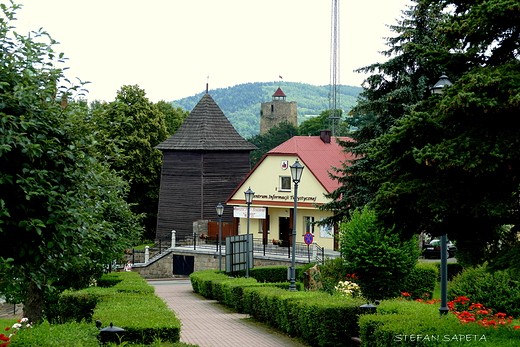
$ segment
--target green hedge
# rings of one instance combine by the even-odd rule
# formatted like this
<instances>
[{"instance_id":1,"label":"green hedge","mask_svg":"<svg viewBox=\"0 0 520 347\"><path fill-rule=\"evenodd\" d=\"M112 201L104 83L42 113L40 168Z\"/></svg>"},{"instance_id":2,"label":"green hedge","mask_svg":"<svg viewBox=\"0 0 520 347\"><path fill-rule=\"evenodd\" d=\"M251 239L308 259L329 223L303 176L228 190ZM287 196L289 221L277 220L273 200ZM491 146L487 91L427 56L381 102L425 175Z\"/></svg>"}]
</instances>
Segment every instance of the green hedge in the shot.
<instances>
[{"instance_id":1,"label":"green hedge","mask_svg":"<svg viewBox=\"0 0 520 347\"><path fill-rule=\"evenodd\" d=\"M82 321L84 323L75 325L71 323L54 325L44 324L33 329L35 333L23 334L24 338L20 339L19 346L90 346L90 344L83 344L83 336L91 336L93 331L96 337L99 333L92 321L97 320L102 321L102 328L112 324L125 329L123 341L140 344L150 344L158 341L176 343L180 340L180 333L181 325L180 321L161 299L154 294L154 287L150 286L137 272L121 272L104 275L99 282L104 286L90 287L79 291L62 293L59 298L57 307L47 314L55 322L61 322ZM62 343L54 344L49 337L39 344L33 343L39 338L38 332L43 331L54 338L54 332L66 331L66 327L71 328L71 334L76 334L80 337L77 344ZM25 344L26 336L33 344ZM64 332L63 341L70 337ZM96 345L100 345L96 338ZM50 335L49 331L54 331Z\"/></svg>"},{"instance_id":2,"label":"green hedge","mask_svg":"<svg viewBox=\"0 0 520 347\"><path fill-rule=\"evenodd\" d=\"M430 263L418 263L415 267L410 273L404 282L403 287L403 291L410 293L412 298L415 299L421 298L422 299L428 298L431 299L433 294L439 273L438 267L434 264Z\"/></svg>"},{"instance_id":3,"label":"green hedge","mask_svg":"<svg viewBox=\"0 0 520 347\"><path fill-rule=\"evenodd\" d=\"M98 339L99 330L92 324L71 322L63 324L51 324L45 322L28 329L24 329L13 336L9 347L59 347L63 346L86 347L99 347L100 343Z\"/></svg>"},{"instance_id":4,"label":"green hedge","mask_svg":"<svg viewBox=\"0 0 520 347\"><path fill-rule=\"evenodd\" d=\"M353 299L340 296L332 296L323 292L313 292L301 291L302 287L301 283L296 284L300 291L293 292L287 291L289 283L260 283L252 278L229 278L225 275L216 273L213 269L194 273L190 275L194 291L206 297L218 300L222 303L240 312L244 312L292 336L299 337L312 346L344 346L351 343L350 338L357 334L357 316L360 312L359 306L366 303L360 299Z\"/></svg>"},{"instance_id":5,"label":"green hedge","mask_svg":"<svg viewBox=\"0 0 520 347\"><path fill-rule=\"evenodd\" d=\"M96 307L94 312L93 319L103 322L103 326L107 326L111 323L121 328L125 329L123 341L129 341L146 344L158 339L163 341L176 342L180 340L180 322L173 311L169 310L165 303L155 295L130 293L118 293L118 294L104 296Z\"/></svg>"},{"instance_id":6,"label":"green hedge","mask_svg":"<svg viewBox=\"0 0 520 347\"><path fill-rule=\"evenodd\" d=\"M439 317L439 306L420 303L413 301L390 300L382 302L379 306L377 314L362 315L359 320L360 336L364 346L458 346L462 345L475 346L483 345L488 346L518 346L519 332L514 330L510 327L502 327L498 329L486 328L476 324L459 324L458 318L450 312L445 316Z\"/></svg>"},{"instance_id":7,"label":"green hedge","mask_svg":"<svg viewBox=\"0 0 520 347\"><path fill-rule=\"evenodd\" d=\"M452 279L463 271L463 267L458 263L447 263L448 276L448 281L451 281ZM439 269L439 273L440 275L440 271L441 263L440 262L434 262L436 263L432 263Z\"/></svg>"},{"instance_id":8,"label":"green hedge","mask_svg":"<svg viewBox=\"0 0 520 347\"><path fill-rule=\"evenodd\" d=\"M99 296L88 293L66 291L59 295L58 300L52 303L53 304L46 305L45 312L45 318L50 322L56 324L63 324L69 322L91 322L94 310L99 300Z\"/></svg>"},{"instance_id":9,"label":"green hedge","mask_svg":"<svg viewBox=\"0 0 520 347\"><path fill-rule=\"evenodd\" d=\"M474 303L479 303L490 309L496 313L502 312L520 319L520 307L518 303L520 302L520 279L511 275L508 271L504 270L493 271L484 266L478 266L473 268L467 268L452 280L448 288L448 292L450 300L456 297L464 296L470 299Z\"/></svg>"}]
</instances>

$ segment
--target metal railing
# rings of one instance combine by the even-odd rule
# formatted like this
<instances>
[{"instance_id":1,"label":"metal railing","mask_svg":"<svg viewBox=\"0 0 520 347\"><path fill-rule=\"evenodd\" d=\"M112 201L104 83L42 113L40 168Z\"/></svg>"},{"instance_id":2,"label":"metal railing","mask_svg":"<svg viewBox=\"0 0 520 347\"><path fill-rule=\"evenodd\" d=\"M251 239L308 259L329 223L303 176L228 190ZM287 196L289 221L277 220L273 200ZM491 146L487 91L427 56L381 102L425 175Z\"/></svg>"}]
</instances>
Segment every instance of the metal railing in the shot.
<instances>
[{"instance_id":1,"label":"metal railing","mask_svg":"<svg viewBox=\"0 0 520 347\"><path fill-rule=\"evenodd\" d=\"M264 244L264 240L261 238L253 238L253 253L265 256L277 256L291 258L293 249L287 245L276 245L269 241ZM295 253L295 257L299 259L305 259L309 262L312 262L316 261L322 264L326 254L325 249L317 244L313 245L308 245L302 242L296 242ZM208 239L193 238L193 243L182 246L182 247L191 248L195 250L200 249L205 249L203 250L212 249L218 252L218 243L216 240ZM222 244L222 248L225 249L225 242L223 239ZM333 257L337 255L332 253L326 255Z\"/></svg>"}]
</instances>

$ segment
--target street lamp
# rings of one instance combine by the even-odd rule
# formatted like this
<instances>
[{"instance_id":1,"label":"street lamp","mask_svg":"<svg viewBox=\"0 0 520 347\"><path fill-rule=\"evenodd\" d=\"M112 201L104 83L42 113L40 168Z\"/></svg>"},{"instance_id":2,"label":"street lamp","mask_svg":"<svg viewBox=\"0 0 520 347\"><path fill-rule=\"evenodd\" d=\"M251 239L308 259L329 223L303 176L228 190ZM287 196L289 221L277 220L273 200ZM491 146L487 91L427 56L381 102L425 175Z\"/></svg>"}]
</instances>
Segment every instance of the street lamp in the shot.
<instances>
[{"instance_id":1,"label":"street lamp","mask_svg":"<svg viewBox=\"0 0 520 347\"><path fill-rule=\"evenodd\" d=\"M243 194L245 194L245 198L247 205L247 225L246 246L246 273L245 277L248 278L249 276L249 266L250 268L249 259L249 244L250 222L250 206L253 200L253 197L255 193L252 191L250 187L249 187L247 191Z\"/></svg>"},{"instance_id":2,"label":"street lamp","mask_svg":"<svg viewBox=\"0 0 520 347\"><path fill-rule=\"evenodd\" d=\"M222 273L222 251L221 247L222 239L222 217L224 209L224 207L220 202L216 207L216 211L218 216L219 224L219 237L217 246L219 251L219 273Z\"/></svg>"},{"instance_id":3,"label":"street lamp","mask_svg":"<svg viewBox=\"0 0 520 347\"><path fill-rule=\"evenodd\" d=\"M443 234L441 237L441 283L441 304L439 310L441 316L447 314L449 310L447 306L447 266L447 261L448 253L447 246L447 235Z\"/></svg>"},{"instance_id":4,"label":"street lamp","mask_svg":"<svg viewBox=\"0 0 520 347\"><path fill-rule=\"evenodd\" d=\"M448 287L447 280L447 251L448 253L447 244L447 235L443 234L440 241L441 243L441 267L440 265L441 279L440 287L441 293L441 302L439 310L441 316L447 314L449 310L447 306L447 291ZM431 93L441 95L444 91L444 87L453 85L452 83L444 73L435 85L430 88Z\"/></svg>"},{"instance_id":5,"label":"street lamp","mask_svg":"<svg viewBox=\"0 0 520 347\"><path fill-rule=\"evenodd\" d=\"M434 94L441 94L443 93L443 89L445 86L449 86L453 85L451 81L449 80L447 76L443 74L440 78L436 84L431 87L430 88L431 93Z\"/></svg>"},{"instance_id":6,"label":"street lamp","mask_svg":"<svg viewBox=\"0 0 520 347\"><path fill-rule=\"evenodd\" d=\"M297 213L297 197L298 185L300 181L303 172L304 166L302 166L297 158L294 164L290 166L291 174L294 185L294 206L293 219L292 242L292 253L291 274L289 290L292 291L296 291L295 278L295 261L296 239L296 235Z\"/></svg>"}]
</instances>

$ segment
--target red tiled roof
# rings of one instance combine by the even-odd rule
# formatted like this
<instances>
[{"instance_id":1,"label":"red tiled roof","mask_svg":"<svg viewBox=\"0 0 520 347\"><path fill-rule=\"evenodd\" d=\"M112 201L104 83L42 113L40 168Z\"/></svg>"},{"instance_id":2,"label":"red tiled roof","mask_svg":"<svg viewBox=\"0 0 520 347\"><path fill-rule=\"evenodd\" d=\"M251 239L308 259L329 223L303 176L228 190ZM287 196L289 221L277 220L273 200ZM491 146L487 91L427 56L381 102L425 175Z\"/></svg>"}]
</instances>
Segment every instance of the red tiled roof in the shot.
<instances>
[{"instance_id":1,"label":"red tiled roof","mask_svg":"<svg viewBox=\"0 0 520 347\"><path fill-rule=\"evenodd\" d=\"M283 91L282 91L280 87L276 90L276 92L271 96L274 97L286 97L286 96Z\"/></svg>"},{"instance_id":2,"label":"red tiled roof","mask_svg":"<svg viewBox=\"0 0 520 347\"><path fill-rule=\"evenodd\" d=\"M299 157L302 163L316 178L322 185L327 192L329 193L340 187L340 183L336 180L329 178L329 172L337 174L332 168L341 168L344 161L348 159L353 159L352 153L345 153L343 147L336 143L336 138L331 137L331 143L324 143L319 136L295 136L268 152L267 155L294 155ZM343 141L354 141L347 137L338 137Z\"/></svg>"}]
</instances>

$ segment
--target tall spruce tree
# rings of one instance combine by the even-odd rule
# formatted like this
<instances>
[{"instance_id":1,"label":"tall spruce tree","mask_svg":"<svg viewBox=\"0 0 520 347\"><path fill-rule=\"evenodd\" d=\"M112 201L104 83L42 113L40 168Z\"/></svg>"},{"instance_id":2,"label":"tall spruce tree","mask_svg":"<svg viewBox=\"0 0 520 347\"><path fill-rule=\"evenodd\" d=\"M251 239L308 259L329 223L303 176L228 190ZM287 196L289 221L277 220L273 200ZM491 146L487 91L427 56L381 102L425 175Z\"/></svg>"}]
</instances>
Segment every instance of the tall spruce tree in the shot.
<instances>
[{"instance_id":1,"label":"tall spruce tree","mask_svg":"<svg viewBox=\"0 0 520 347\"><path fill-rule=\"evenodd\" d=\"M518 238L520 219L518 203L520 195L520 146L518 117L520 113L520 14L520 4L515 1L496 0L467 2L447 1L437 2L449 16L437 27L444 39L444 49L432 50L432 56L459 67L459 74L452 73L454 85L441 96L433 96L417 105L409 114L399 120L391 131L376 140L366 156L377 162L377 167L364 175L379 188L372 205L377 211L379 220L386 225L397 225L404 235L424 231L437 235L449 233L450 238L457 241L459 260L468 265L489 261L498 267L518 266L512 259L519 247Z\"/></svg>"},{"instance_id":2,"label":"tall spruce tree","mask_svg":"<svg viewBox=\"0 0 520 347\"><path fill-rule=\"evenodd\" d=\"M425 0L417 2L407 13L408 18L392 29L401 35L388 41L391 49L385 53L395 55L386 63L370 65L360 71L379 72L368 79L362 97L354 112L369 114L375 120L355 135L356 143L345 147L360 156L341 170L338 178L344 185L329 196L334 201L324 207L338 212L332 219L339 221L348 216L351 209L368 204L376 209L379 222L387 226L393 226L405 236L422 231L438 235L449 232L451 238L458 241L459 256L467 265L500 258L503 267L509 263L505 260L518 245L517 231L518 213L517 149L519 102L518 62L520 43L520 5L517 1L501 0L474 1L470 2ZM441 96L429 95L428 90L442 72L447 74L454 84ZM508 223L513 228L503 228Z\"/></svg>"},{"instance_id":3,"label":"tall spruce tree","mask_svg":"<svg viewBox=\"0 0 520 347\"><path fill-rule=\"evenodd\" d=\"M437 31L437 27L447 16L441 12L441 5L427 5L419 3L403 11L403 18L396 24L389 27L398 35L387 39L388 50L382 54L390 59L383 63L376 63L358 70L357 72L371 74L365 82L358 103L350 113L358 118L364 118L363 126L351 135L355 142L341 142L345 150L356 154L356 159L344 163L333 177L341 183L340 187L326 196L332 200L319 209L333 211L334 215L324 220L324 224L337 223L349 218L351 212L368 204L373 198L378 188L376 184L367 180L364 173L372 171L377 163L365 154L372 146L371 141L388 132L398 119L404 116L415 105L428 96L430 86L438 79L444 68L443 61L432 60L428 54L429 50L440 45L442 40Z\"/></svg>"}]
</instances>

